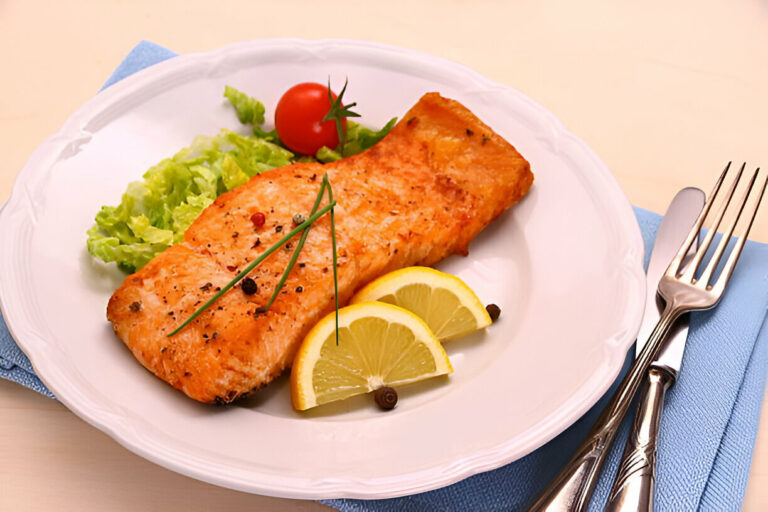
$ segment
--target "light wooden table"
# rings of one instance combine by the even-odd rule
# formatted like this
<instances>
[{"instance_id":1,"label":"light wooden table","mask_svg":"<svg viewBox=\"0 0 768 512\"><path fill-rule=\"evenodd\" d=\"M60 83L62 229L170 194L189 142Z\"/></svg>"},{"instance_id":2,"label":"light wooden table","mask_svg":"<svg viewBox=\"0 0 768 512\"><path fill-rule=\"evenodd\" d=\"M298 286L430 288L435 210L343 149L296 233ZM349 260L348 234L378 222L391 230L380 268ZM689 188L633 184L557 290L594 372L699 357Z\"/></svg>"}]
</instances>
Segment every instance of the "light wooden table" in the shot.
<instances>
[{"instance_id":1,"label":"light wooden table","mask_svg":"<svg viewBox=\"0 0 768 512\"><path fill-rule=\"evenodd\" d=\"M554 112L569 129L587 141L609 166L632 203L661 212L677 190L689 184L707 189L725 161L732 159L767 165L766 124L768 117L768 10L764 2L653 1L631 4L585 0L578 2L419 0L376 2L234 1L215 3L198 0L122 2L118 0L51 2L3 0L0 7L0 202L7 200L15 176L36 146L59 128L68 115L93 95L128 51L141 39L151 40L179 52L207 51L231 42L264 37L343 38L368 39L418 49L458 61L499 82L515 87ZM211 486L169 472L130 453L103 434L81 421L59 404L4 380L0 385L0 510L186 511L209 510L322 510L321 505L247 495ZM765 407L744 507L745 511L768 510L768 411ZM764 212L752 238L768 243L768 215Z\"/></svg>"}]
</instances>

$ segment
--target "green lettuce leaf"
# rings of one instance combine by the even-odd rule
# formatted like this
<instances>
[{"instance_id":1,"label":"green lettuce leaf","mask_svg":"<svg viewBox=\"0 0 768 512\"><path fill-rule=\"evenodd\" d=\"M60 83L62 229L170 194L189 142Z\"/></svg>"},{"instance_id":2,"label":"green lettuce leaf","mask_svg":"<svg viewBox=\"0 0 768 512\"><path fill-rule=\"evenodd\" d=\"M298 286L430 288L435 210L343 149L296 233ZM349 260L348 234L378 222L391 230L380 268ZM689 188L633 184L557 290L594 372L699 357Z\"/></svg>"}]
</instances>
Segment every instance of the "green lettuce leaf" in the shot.
<instances>
[{"instance_id":1,"label":"green lettuce leaf","mask_svg":"<svg viewBox=\"0 0 768 512\"><path fill-rule=\"evenodd\" d=\"M230 102L235 109L240 123L247 124L261 125L264 121L265 107L261 102L230 86L225 87L224 95Z\"/></svg>"},{"instance_id":2,"label":"green lettuce leaf","mask_svg":"<svg viewBox=\"0 0 768 512\"><path fill-rule=\"evenodd\" d=\"M347 120L347 129L346 140L343 149L342 156L345 157L354 155L370 148L383 138L396 124L398 118L392 118L386 125L379 130L372 130L352 121Z\"/></svg>"},{"instance_id":3,"label":"green lettuce leaf","mask_svg":"<svg viewBox=\"0 0 768 512\"><path fill-rule=\"evenodd\" d=\"M246 136L224 129L216 136L197 136L190 146L182 149L170 158L164 159L146 171L142 181L130 183L117 206L103 206L95 217L95 224L87 233L87 250L95 257L107 262L116 262L125 272L133 272L143 267L156 255L175 243L182 241L184 233L205 208L221 194L245 183L252 177L263 172L297 162L330 162L368 149L385 136L396 123L394 118L380 130L371 130L351 121L347 121L347 139L342 152L328 148L321 148L315 158L295 155L283 146L275 130L267 131L261 128L265 118L265 108L261 102L227 85L224 94L234 108L241 123L253 125L253 136Z\"/></svg>"},{"instance_id":4,"label":"green lettuce leaf","mask_svg":"<svg viewBox=\"0 0 768 512\"><path fill-rule=\"evenodd\" d=\"M95 218L95 225L88 231L87 248L92 255L106 262L116 262L125 271L132 272L141 268L155 256L173 244L181 241L187 228L217 196L242 184L261 172L292 163L293 153L266 140L243 136L227 130L214 137L202 136L195 138L192 145L179 151L171 158L166 158L145 172L143 180L129 184L118 206L103 206Z\"/></svg>"},{"instance_id":5,"label":"green lettuce leaf","mask_svg":"<svg viewBox=\"0 0 768 512\"><path fill-rule=\"evenodd\" d=\"M316 153L315 157L319 162L327 163L339 160L344 157L340 153L325 146L323 146Z\"/></svg>"}]
</instances>

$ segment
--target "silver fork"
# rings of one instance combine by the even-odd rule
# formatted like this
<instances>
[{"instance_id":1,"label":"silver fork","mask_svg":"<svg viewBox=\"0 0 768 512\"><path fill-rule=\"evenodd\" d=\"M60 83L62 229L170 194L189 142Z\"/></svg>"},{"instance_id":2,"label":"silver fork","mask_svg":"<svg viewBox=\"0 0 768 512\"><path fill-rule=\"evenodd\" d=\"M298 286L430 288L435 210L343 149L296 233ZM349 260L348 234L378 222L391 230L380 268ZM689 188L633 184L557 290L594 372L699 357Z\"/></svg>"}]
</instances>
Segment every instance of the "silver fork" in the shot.
<instances>
[{"instance_id":1,"label":"silver fork","mask_svg":"<svg viewBox=\"0 0 768 512\"><path fill-rule=\"evenodd\" d=\"M755 187L760 169L755 170L744 193L736 215L729 225L705 267L701 269L703 261L733 197L746 165L742 165L715 215L713 224L692 259L681 269L683 261L710 213L731 166L729 162L719 178L699 217L660 281L658 291L665 302L665 308L645 347L607 406L571 459L530 508L531 511L581 511L587 508L608 450L638 388L651 363L657 355L670 328L681 315L687 312L712 308L719 302L740 255L754 220L768 183L768 177ZM734 233L737 239L715 282L711 282ZM749 221L739 223L750 197L757 196L749 208Z\"/></svg>"}]
</instances>

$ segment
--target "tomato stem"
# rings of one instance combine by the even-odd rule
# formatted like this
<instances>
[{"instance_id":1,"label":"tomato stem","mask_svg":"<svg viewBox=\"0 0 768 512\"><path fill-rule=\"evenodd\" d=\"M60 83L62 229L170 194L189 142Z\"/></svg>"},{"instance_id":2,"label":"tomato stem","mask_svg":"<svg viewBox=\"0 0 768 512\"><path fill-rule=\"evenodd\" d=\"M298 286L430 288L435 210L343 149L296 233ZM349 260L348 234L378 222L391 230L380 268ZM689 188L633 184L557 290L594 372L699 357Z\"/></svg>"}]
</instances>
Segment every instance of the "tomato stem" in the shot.
<instances>
[{"instance_id":1,"label":"tomato stem","mask_svg":"<svg viewBox=\"0 0 768 512\"><path fill-rule=\"evenodd\" d=\"M330 76L328 79L328 96L331 103L331 106L327 114L323 117L322 122L332 120L335 122L339 141L339 153L343 154L344 145L346 141L346 134L342 123L342 119L350 117L360 117L359 114L350 110L352 107L356 106L356 102L343 106L341 102L348 84L348 78L345 78L345 83L339 95L334 100L330 82Z\"/></svg>"}]
</instances>

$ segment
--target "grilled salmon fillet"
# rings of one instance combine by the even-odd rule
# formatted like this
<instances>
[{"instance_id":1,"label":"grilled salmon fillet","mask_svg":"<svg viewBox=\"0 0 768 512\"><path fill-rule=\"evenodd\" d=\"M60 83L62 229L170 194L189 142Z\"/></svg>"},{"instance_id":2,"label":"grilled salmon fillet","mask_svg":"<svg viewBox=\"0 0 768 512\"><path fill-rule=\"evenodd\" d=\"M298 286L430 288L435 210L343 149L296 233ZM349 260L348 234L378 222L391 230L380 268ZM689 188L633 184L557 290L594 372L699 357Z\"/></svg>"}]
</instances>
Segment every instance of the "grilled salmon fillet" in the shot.
<instances>
[{"instance_id":1,"label":"grilled salmon fillet","mask_svg":"<svg viewBox=\"0 0 768 512\"><path fill-rule=\"evenodd\" d=\"M338 285L340 304L344 305L357 289L386 272L412 265L432 265L452 254L466 254L471 240L491 221L524 196L534 180L528 162L509 144L458 102L430 93L422 97L385 138L366 152L329 164L299 163L262 173L243 185L218 197L185 232L184 241L163 251L138 272L127 277L108 302L107 316L117 335L147 369L193 399L207 403L228 403L270 382L289 367L304 336L315 323L334 308L330 222L327 215L315 222L295 267L269 312L255 313L268 300L288 263L298 236L269 257L250 274L259 290L247 296L239 285L231 289L182 331L170 338L166 336L248 264L293 228L292 218L296 212L308 216L325 172L333 185L338 253ZM257 228L250 218L259 211L266 216L266 224Z\"/></svg>"}]
</instances>

